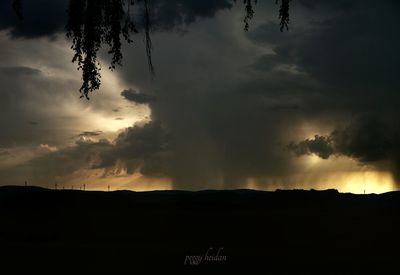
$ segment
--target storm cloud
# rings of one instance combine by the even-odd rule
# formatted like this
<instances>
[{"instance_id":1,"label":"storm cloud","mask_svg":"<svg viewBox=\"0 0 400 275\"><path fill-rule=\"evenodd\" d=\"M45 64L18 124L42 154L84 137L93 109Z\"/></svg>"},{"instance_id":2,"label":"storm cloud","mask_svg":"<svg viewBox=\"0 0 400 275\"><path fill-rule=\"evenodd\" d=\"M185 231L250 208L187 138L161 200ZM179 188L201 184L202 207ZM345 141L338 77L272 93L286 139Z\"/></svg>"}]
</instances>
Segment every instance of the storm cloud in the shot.
<instances>
[{"instance_id":1,"label":"storm cloud","mask_svg":"<svg viewBox=\"0 0 400 275\"><path fill-rule=\"evenodd\" d=\"M147 62L141 51L124 48L124 68L114 73L120 85L112 91L120 100L117 106L108 104L102 93L94 95L94 105L89 105L81 110L98 110L105 115L98 119L97 113L91 124L67 136L78 139L74 144L28 161L22 168L54 176L70 174L80 169L101 171L100 176L106 178L120 175L122 171L130 175L138 173L146 177L159 179L168 178L176 189L243 188L249 180L267 188L278 182L289 188L295 185L287 178L308 172L317 174L305 157L315 155L329 166L326 173L341 172L344 166L332 164L335 159L347 159L361 167L372 167L380 171L390 171L395 177L398 173L400 151L397 142L399 134L398 108L400 84L397 80L397 68L400 61L400 39L395 35L399 21L400 5L395 1L324 1L298 0L293 2L290 32L281 33L277 24L275 1L258 1L254 23L249 32L244 34L239 18L243 16L242 7L231 6L230 1L172 1L170 5L161 1L153 1L153 10L156 14L154 25L163 32L155 32L152 37L155 46L154 61L158 73L152 81L145 69ZM111 117L115 123L125 122L130 110L136 105L145 106L151 110L147 120L121 127L114 138L102 139L88 130L99 130L106 134L104 117ZM11 65L2 71L4 86L14 89L6 74L35 83L47 77L44 68L38 68L35 74L34 66ZM15 134L3 134L1 142L11 144L6 137L15 136L23 142L23 130L15 125ZM42 117L28 118L24 110L24 126L30 119L39 121L38 129L50 121ZM19 81L14 88L24 97L32 95ZM182 24L190 24L184 34L170 30ZM10 108L14 93L7 93L4 109ZM300 176L294 179L300 182L308 179ZM9 125L3 117L2 125ZM114 120L117 115L125 120ZM43 84L37 88L48 88ZM39 134L33 140L39 141Z\"/></svg>"},{"instance_id":2,"label":"storm cloud","mask_svg":"<svg viewBox=\"0 0 400 275\"><path fill-rule=\"evenodd\" d=\"M394 175L398 178L400 174L400 147L398 142L400 135L400 125L398 119L392 120L375 117L371 117L367 116L359 119L353 122L349 125L343 128L336 129L328 136L316 136L312 139L307 139L298 143L290 143L287 148L299 156L310 154L314 154L325 160L333 156L345 156L356 160L362 164L376 165L388 169L392 171Z\"/></svg>"},{"instance_id":3,"label":"storm cloud","mask_svg":"<svg viewBox=\"0 0 400 275\"><path fill-rule=\"evenodd\" d=\"M94 168L105 168L109 170L117 166L117 163L120 162L121 168L125 169L128 174L132 174L135 172L139 172L145 176L154 177L166 177L170 176L169 165L172 160L170 144L170 138L167 132L159 122L151 122L144 125L138 125L128 128L115 139L112 149L103 152L99 155L101 162Z\"/></svg>"},{"instance_id":4,"label":"storm cloud","mask_svg":"<svg viewBox=\"0 0 400 275\"><path fill-rule=\"evenodd\" d=\"M282 34L272 20L254 27L247 36L250 43L269 50L268 54L255 52L246 56L247 60L241 58L241 48L235 48L234 39L226 38L224 43L217 42L218 30L194 37L187 34L188 39L192 39L194 45L202 40L211 41L208 48L193 47L191 51L176 53L173 58L162 57L167 66L160 65L160 71L168 71L164 76L159 73L156 86L143 81L144 75L129 65L124 78L144 90L154 93L159 99L157 103L150 104L153 118L163 122L177 138L174 163L181 172L172 176L177 187L207 186L207 182L216 182L214 186L233 187L249 178L264 178L272 175L283 176L302 170L287 154L286 146L300 132L304 124L312 124L332 130L343 126L344 118L361 116L368 113L384 116L396 114L399 84L396 80L396 67L399 63L399 38L393 34L399 22L399 9L396 2L354 1L350 4L333 2L301 1L292 9L298 9L305 14L303 18L296 17L290 32ZM331 147L329 138L319 134L317 129L314 134L318 138L311 139L296 147L298 151L314 152L326 159L337 151ZM173 59L190 60L187 64L174 65ZM355 157L350 154L342 154L362 163L364 159ZM264 3L263 9L274 8ZM171 83L167 79L180 79ZM194 68L189 64L201 64ZM228 54L226 50L227 43L230 47ZM207 62L200 60L207 56ZM181 77L182 71L187 79ZM389 123L388 128L396 126ZM211 24L204 28L211 29Z\"/></svg>"},{"instance_id":5,"label":"storm cloud","mask_svg":"<svg viewBox=\"0 0 400 275\"><path fill-rule=\"evenodd\" d=\"M24 171L23 177L36 181L41 181L44 183L52 182L53 178L61 178L72 174L78 171L90 171L98 169L105 170L99 174L103 177L107 177L118 174L123 172L129 174L139 172L148 177L159 178L170 176L169 164L172 159L170 144L170 138L165 130L158 122L151 122L143 125L139 125L128 128L113 141L102 138L97 140L90 139L90 137L96 137L101 133L93 132L88 132L78 135L73 145L60 149L48 150L40 156L28 161L13 168L9 171L0 171L0 175L10 173L16 173ZM0 156L6 156L10 153L5 150L0 150Z\"/></svg>"},{"instance_id":6,"label":"storm cloud","mask_svg":"<svg viewBox=\"0 0 400 275\"><path fill-rule=\"evenodd\" d=\"M127 100L135 103L142 104L150 103L156 101L156 99L154 96L142 93L139 92L131 89L129 89L121 92L121 96L125 98Z\"/></svg>"},{"instance_id":7,"label":"storm cloud","mask_svg":"<svg viewBox=\"0 0 400 275\"><path fill-rule=\"evenodd\" d=\"M20 37L24 38L53 37L56 33L64 32L68 16L69 0L46 0L22 1L22 10L23 20L19 19L12 6L12 0L8 1L2 1L0 4L0 30L10 30L11 36L15 38ZM188 0L155 0L149 2L152 21L153 30L169 30L191 24L200 18L213 18L218 11L231 8L232 4L230 0L210 0L204 1ZM141 10L139 8L136 12L136 23L139 27L143 26ZM140 6L139 3L134 7Z\"/></svg>"}]
</instances>

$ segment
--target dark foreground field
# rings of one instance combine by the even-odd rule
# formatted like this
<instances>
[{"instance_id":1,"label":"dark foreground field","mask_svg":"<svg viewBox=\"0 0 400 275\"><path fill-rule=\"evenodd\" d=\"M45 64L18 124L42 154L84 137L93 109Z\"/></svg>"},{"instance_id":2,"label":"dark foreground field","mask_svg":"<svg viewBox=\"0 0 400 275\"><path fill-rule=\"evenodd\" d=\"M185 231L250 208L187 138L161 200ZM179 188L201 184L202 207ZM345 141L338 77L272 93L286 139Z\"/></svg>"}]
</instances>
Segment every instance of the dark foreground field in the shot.
<instances>
[{"instance_id":1,"label":"dark foreground field","mask_svg":"<svg viewBox=\"0 0 400 275\"><path fill-rule=\"evenodd\" d=\"M207 273L211 271L243 271L238 274L400 274L400 193L364 196L338 193L333 190L320 192L314 191L292 191L260 192L245 190L229 191L177 192L98 192L58 191L26 187L1 187L0 192L0 275L24 270L28 274L40 274L33 271L50 271L54 274L149 274L143 270L161 269L160 274L170 274L169 269L186 269L187 273L197 270Z\"/></svg>"}]
</instances>

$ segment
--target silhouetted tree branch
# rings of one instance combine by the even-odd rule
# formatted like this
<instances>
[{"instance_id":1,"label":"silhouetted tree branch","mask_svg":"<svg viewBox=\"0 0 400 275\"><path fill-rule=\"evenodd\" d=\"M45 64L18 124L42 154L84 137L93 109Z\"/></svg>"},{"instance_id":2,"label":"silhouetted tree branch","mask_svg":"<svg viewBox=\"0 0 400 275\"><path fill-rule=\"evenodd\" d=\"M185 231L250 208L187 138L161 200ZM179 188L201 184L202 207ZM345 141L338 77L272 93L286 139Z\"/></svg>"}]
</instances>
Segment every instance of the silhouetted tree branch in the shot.
<instances>
[{"instance_id":1,"label":"silhouetted tree branch","mask_svg":"<svg viewBox=\"0 0 400 275\"><path fill-rule=\"evenodd\" d=\"M253 17L255 12L254 13L253 4L253 0L244 0L245 7L246 13L244 20L245 25L244 28L245 31L248 31L249 29L250 22ZM257 0L254 0L254 4L257 4Z\"/></svg>"},{"instance_id":2,"label":"silhouetted tree branch","mask_svg":"<svg viewBox=\"0 0 400 275\"><path fill-rule=\"evenodd\" d=\"M279 12L279 17L281 21L280 24L280 28L281 32L286 28L288 31L289 29L289 2L292 0L280 0L276 0L276 4L277 4L281 1L281 4Z\"/></svg>"},{"instance_id":3,"label":"silhouetted tree branch","mask_svg":"<svg viewBox=\"0 0 400 275\"><path fill-rule=\"evenodd\" d=\"M282 32L285 28L289 31L289 4L291 0L276 0L276 4L280 4L279 14L280 24L280 29ZM245 25L244 26L244 31L248 31L250 26L250 22L253 18L255 13L253 6L257 4L258 0L243 0L243 2L245 6L245 16L243 20ZM236 0L233 1L236 3Z\"/></svg>"},{"instance_id":4,"label":"silhouetted tree branch","mask_svg":"<svg viewBox=\"0 0 400 275\"><path fill-rule=\"evenodd\" d=\"M72 61L77 62L79 70L82 70L82 75L83 83L80 89L81 97L89 98L89 93L99 89L101 83L100 64L97 58L97 54L103 43L108 45L109 49L108 53L113 57L109 69L114 70L117 65L122 65L121 36L129 43L133 42L130 36L132 32L138 32L129 12L125 12L126 5L129 7L135 4L133 0L70 0L70 4L68 12L69 16L67 27L67 37L72 39L72 48L75 53ZM147 55L151 60L151 48Z\"/></svg>"},{"instance_id":5,"label":"silhouetted tree branch","mask_svg":"<svg viewBox=\"0 0 400 275\"><path fill-rule=\"evenodd\" d=\"M67 37L72 40L72 48L74 52L72 62L79 64L77 69L82 71L82 77L83 83L80 89L81 96L89 100L89 93L99 89L101 84L101 68L97 53L104 44L110 48L108 52L111 56L111 62L109 69L114 70L117 65L121 65L123 57L121 50L122 45L121 36L127 43L132 43L131 33L139 33L134 23L133 16L130 9L138 2L143 2L143 24L146 48L146 54L151 75L153 76L155 71L152 60L151 19L149 0L69 0L68 18L68 22L66 26L67 33ZM276 4L280 4L279 14L280 22L280 30L288 29L289 21L289 4L290 0L276 0ZM245 7L244 30L248 31L250 26L250 22L255 13L253 6L257 4L257 0L243 0ZM22 9L22 0L13 0L12 5L17 16L21 19L23 18Z\"/></svg>"},{"instance_id":6,"label":"silhouetted tree branch","mask_svg":"<svg viewBox=\"0 0 400 275\"><path fill-rule=\"evenodd\" d=\"M23 18L22 9L22 5L21 0L13 0L13 1L12 5L15 12L19 19L22 20Z\"/></svg>"},{"instance_id":7,"label":"silhouetted tree branch","mask_svg":"<svg viewBox=\"0 0 400 275\"><path fill-rule=\"evenodd\" d=\"M146 47L146 51L148 63L149 70L152 76L154 76L155 72L151 57L152 55L152 43L150 33L150 28L151 26L149 9L148 4L148 0L144 0L145 12L145 35Z\"/></svg>"}]
</instances>

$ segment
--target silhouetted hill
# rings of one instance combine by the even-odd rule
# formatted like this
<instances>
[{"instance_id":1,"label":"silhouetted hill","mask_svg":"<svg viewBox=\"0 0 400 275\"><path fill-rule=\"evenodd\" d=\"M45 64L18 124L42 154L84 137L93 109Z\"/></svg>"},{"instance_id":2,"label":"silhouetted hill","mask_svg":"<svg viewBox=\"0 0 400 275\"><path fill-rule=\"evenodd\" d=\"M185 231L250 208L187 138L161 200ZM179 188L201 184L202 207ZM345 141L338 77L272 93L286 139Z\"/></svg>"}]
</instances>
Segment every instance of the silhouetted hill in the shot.
<instances>
[{"instance_id":1,"label":"silhouetted hill","mask_svg":"<svg viewBox=\"0 0 400 275\"><path fill-rule=\"evenodd\" d=\"M10 187L0 187L0 245L3 256L0 261L2 270L9 269L33 273L33 271L74 274L136 274L147 274L151 269L160 268L166 273L170 269L181 269L207 271L239 271L254 274L397 274L400 227L400 192L395 192L378 195L340 194L336 190L318 191L288 191L264 192L248 190L215 191L211 190L197 192L175 191L133 192L128 191L96 192L65 190L52 190L34 187ZM199 265L188 265L196 260L187 256L204 256ZM208 249L208 256L214 256L220 250L219 257L204 259Z\"/></svg>"}]
</instances>

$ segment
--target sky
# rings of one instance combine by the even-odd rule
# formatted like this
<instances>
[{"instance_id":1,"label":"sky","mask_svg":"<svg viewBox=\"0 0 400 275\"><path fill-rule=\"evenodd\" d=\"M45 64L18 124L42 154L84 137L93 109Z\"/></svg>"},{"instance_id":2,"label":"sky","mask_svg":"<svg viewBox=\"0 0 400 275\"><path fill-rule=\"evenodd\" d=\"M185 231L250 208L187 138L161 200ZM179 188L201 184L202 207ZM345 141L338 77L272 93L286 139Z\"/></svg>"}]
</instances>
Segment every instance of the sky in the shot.
<instances>
[{"instance_id":1,"label":"sky","mask_svg":"<svg viewBox=\"0 0 400 275\"><path fill-rule=\"evenodd\" d=\"M255 14L248 32L243 30L244 7L241 1L217 0L150 0L152 30L154 77L148 72L143 29L133 36L134 44L123 43L123 65L112 72L107 69L110 59L106 47L100 50L102 84L100 90L93 92L89 101L80 97L81 73L71 61L74 54L65 33L68 0L25 1L23 9L24 20L19 22L8 1L2 1L0 7L0 185L22 185L26 181L31 185L49 187L80 188L84 185L90 190L125 189L138 191L168 189L188 190L249 188L263 190L288 189L337 189L343 192L364 193L378 193L397 190L400 182L400 124L398 67L400 63L400 38L396 34L400 25L400 3L396 0L373 1L369 0L294 0L290 4L290 31L280 32L278 15L279 9L274 0L260 0L255 7Z\"/></svg>"}]
</instances>

